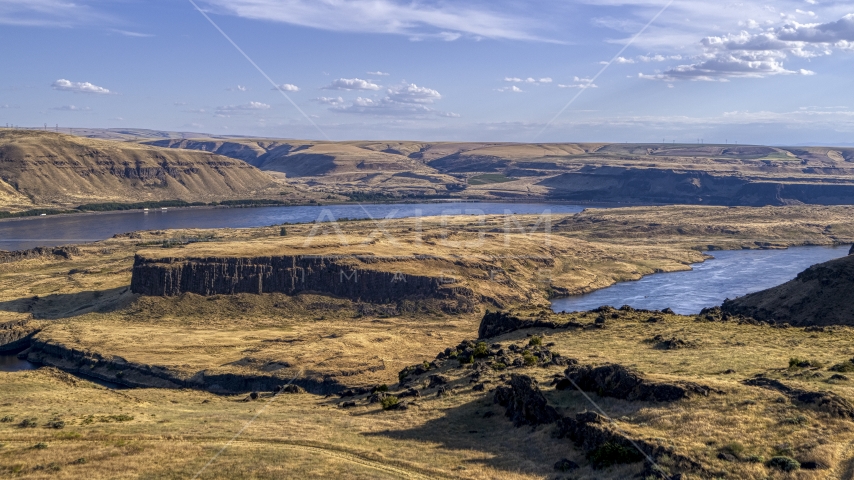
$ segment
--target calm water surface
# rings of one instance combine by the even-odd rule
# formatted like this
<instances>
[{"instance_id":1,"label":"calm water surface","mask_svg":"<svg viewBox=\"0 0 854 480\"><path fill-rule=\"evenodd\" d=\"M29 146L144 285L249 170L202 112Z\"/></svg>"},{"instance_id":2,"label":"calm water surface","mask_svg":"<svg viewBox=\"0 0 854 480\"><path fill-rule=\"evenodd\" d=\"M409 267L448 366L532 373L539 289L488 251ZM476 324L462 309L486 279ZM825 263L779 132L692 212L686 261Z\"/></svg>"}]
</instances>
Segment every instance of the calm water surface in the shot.
<instances>
[{"instance_id":1,"label":"calm water surface","mask_svg":"<svg viewBox=\"0 0 854 480\"><path fill-rule=\"evenodd\" d=\"M785 250L748 250L708 252L714 259L698 264L694 264L691 271L654 274L637 281L622 283L584 295L568 297L554 300L551 307L556 311L585 311L605 305L616 307L627 305L637 308L661 310L668 307L681 314L697 314L704 308L721 305L726 298L731 299L779 285L795 278L797 274L814 264L821 263L847 255L849 246L841 247L798 247Z\"/></svg>"},{"instance_id":2,"label":"calm water surface","mask_svg":"<svg viewBox=\"0 0 854 480\"><path fill-rule=\"evenodd\" d=\"M40 217L0 222L0 250L20 250L41 246L50 246L97 241L109 238L116 234L134 231L188 228L252 228L287 223L300 223L318 221L330 221L335 219L398 218L425 216L503 214L541 214L547 211L556 214L571 214L580 212L585 208L573 205L539 203L529 204L449 202L441 203L347 205L280 207L190 209L172 209L165 211L154 209L147 213L139 211Z\"/></svg>"},{"instance_id":3,"label":"calm water surface","mask_svg":"<svg viewBox=\"0 0 854 480\"><path fill-rule=\"evenodd\" d=\"M0 372L14 372L28 370L33 370L37 368L37 366L25 360L18 359L16 354L8 355L4 354L0 356Z\"/></svg>"}]
</instances>

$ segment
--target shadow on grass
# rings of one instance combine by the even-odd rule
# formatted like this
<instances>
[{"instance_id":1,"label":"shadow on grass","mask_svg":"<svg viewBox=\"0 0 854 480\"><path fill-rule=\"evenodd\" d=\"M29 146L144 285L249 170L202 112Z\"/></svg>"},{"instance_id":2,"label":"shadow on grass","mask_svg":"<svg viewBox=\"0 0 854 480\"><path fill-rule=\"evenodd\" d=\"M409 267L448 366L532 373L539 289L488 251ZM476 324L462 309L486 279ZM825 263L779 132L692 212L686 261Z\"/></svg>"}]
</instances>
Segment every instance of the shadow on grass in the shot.
<instances>
[{"instance_id":1,"label":"shadow on grass","mask_svg":"<svg viewBox=\"0 0 854 480\"><path fill-rule=\"evenodd\" d=\"M121 309L138 297L131 293L129 286L124 286L107 290L87 291L68 294L52 294L44 296L35 296L0 302L0 311L5 311L19 313L31 313L34 319L61 319L70 318L94 312L107 313Z\"/></svg>"},{"instance_id":2,"label":"shadow on grass","mask_svg":"<svg viewBox=\"0 0 854 480\"><path fill-rule=\"evenodd\" d=\"M529 426L515 427L505 415L505 409L493 402L494 393L488 393L447 409L442 408L443 415L410 429L385 431L364 434L368 436L384 437L404 441L416 441L439 444L442 449L464 452L469 459L460 462L472 469L476 465L509 472L519 472L552 477L561 473L554 470L555 463L564 458L570 459L583 467L573 473L586 478L628 478L639 472L643 467L641 463L618 466L604 471L594 471L582 451L575 447L569 439L557 439L555 434L557 427L556 423L534 427ZM564 416L573 416L592 407L579 392L565 392L550 391L548 397ZM423 406L431 402L443 402L432 394L416 401ZM622 405L620 414L627 414L626 410L637 411L641 406ZM397 416L397 412L378 412ZM559 397L560 401L554 402Z\"/></svg>"}]
</instances>

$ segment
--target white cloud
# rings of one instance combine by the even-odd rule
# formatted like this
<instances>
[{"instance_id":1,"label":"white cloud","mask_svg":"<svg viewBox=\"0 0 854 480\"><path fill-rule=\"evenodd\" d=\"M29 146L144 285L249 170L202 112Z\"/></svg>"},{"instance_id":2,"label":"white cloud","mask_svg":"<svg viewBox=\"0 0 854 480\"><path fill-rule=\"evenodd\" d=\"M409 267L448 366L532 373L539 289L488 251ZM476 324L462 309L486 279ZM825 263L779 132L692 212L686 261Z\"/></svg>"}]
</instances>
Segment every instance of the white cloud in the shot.
<instances>
[{"instance_id":1,"label":"white cloud","mask_svg":"<svg viewBox=\"0 0 854 480\"><path fill-rule=\"evenodd\" d=\"M227 116L233 114L246 114L259 111L267 110L271 108L271 106L267 104L253 101L246 104L222 106L216 108L215 116Z\"/></svg>"},{"instance_id":2,"label":"white cloud","mask_svg":"<svg viewBox=\"0 0 854 480\"><path fill-rule=\"evenodd\" d=\"M616 58L615 63L622 64L631 64L635 63L635 60L626 58L621 56ZM604 62L602 63L606 64L609 62Z\"/></svg>"},{"instance_id":3,"label":"white cloud","mask_svg":"<svg viewBox=\"0 0 854 480\"><path fill-rule=\"evenodd\" d=\"M1 106L0 104L0 109L7 109L20 108L17 106L11 106L7 104L2 104Z\"/></svg>"},{"instance_id":4,"label":"white cloud","mask_svg":"<svg viewBox=\"0 0 854 480\"><path fill-rule=\"evenodd\" d=\"M88 107L78 107L74 105L64 105L66 106L54 107L50 109L52 110L63 111L88 111L92 110Z\"/></svg>"},{"instance_id":5,"label":"white cloud","mask_svg":"<svg viewBox=\"0 0 854 480\"><path fill-rule=\"evenodd\" d=\"M525 40L544 40L538 35L542 27L541 23L516 15L496 13L495 9L480 5L466 5L462 2L447 3L417 2L405 0L204 0L207 4L217 7L219 11L246 18L268 21L273 21L332 31L393 34L405 35L415 40L434 38L441 40L452 41L462 37Z\"/></svg>"},{"instance_id":6,"label":"white cloud","mask_svg":"<svg viewBox=\"0 0 854 480\"><path fill-rule=\"evenodd\" d=\"M247 87L240 85L235 86L237 87L229 87L225 89L228 91L238 91L243 92L247 91Z\"/></svg>"},{"instance_id":7,"label":"white cloud","mask_svg":"<svg viewBox=\"0 0 854 480\"><path fill-rule=\"evenodd\" d=\"M419 87L414 84L403 84L403 85L391 88L387 90L388 96L392 101L406 103L432 103L437 100L441 99L441 94L436 90L424 87Z\"/></svg>"},{"instance_id":8,"label":"white cloud","mask_svg":"<svg viewBox=\"0 0 854 480\"><path fill-rule=\"evenodd\" d=\"M286 83L281 85L280 85L275 88L272 89L275 90L279 90L287 92L297 92L301 90L298 86L291 84Z\"/></svg>"},{"instance_id":9,"label":"white cloud","mask_svg":"<svg viewBox=\"0 0 854 480\"><path fill-rule=\"evenodd\" d=\"M94 85L88 82L74 82L64 79L59 79L52 84L53 89L61 91L68 91L76 93L101 94L108 94L112 93L108 89Z\"/></svg>"},{"instance_id":10,"label":"white cloud","mask_svg":"<svg viewBox=\"0 0 854 480\"><path fill-rule=\"evenodd\" d=\"M370 72L365 72L369 75L378 76L389 76L390 74L385 72L379 71L375 71L371 72L369 71Z\"/></svg>"},{"instance_id":11,"label":"white cloud","mask_svg":"<svg viewBox=\"0 0 854 480\"><path fill-rule=\"evenodd\" d=\"M356 78L350 79L340 78L335 80L329 85L322 87L322 89L329 90L361 90L365 91L372 90L376 91L380 89L380 86L369 81Z\"/></svg>"},{"instance_id":12,"label":"white cloud","mask_svg":"<svg viewBox=\"0 0 854 480\"><path fill-rule=\"evenodd\" d=\"M333 98L321 97L314 100L320 103L330 105L330 109L336 112L373 115L380 116L413 116L417 117L436 116L455 118L460 116L454 113L438 111L429 106L442 98L441 94L436 90L410 83L404 83L387 89L385 98L371 98L359 97L347 105L342 97Z\"/></svg>"},{"instance_id":13,"label":"white cloud","mask_svg":"<svg viewBox=\"0 0 854 480\"><path fill-rule=\"evenodd\" d=\"M345 100L340 96L338 97L320 97L313 100L323 104L334 106L339 106L344 104Z\"/></svg>"},{"instance_id":14,"label":"white cloud","mask_svg":"<svg viewBox=\"0 0 854 480\"><path fill-rule=\"evenodd\" d=\"M790 55L801 58L810 58L831 54L833 48L847 49L849 42L854 41L854 14L849 14L837 21L821 24L802 24L794 22L756 34L743 31L739 33L721 36L710 36L703 39L701 44L705 52L692 58L693 63L678 66L653 74L639 74L640 78L663 80L670 82L679 79L713 81L725 81L731 78L760 78L776 75L815 75L813 71L804 69L792 70L786 69L783 62Z\"/></svg>"},{"instance_id":15,"label":"white cloud","mask_svg":"<svg viewBox=\"0 0 854 480\"><path fill-rule=\"evenodd\" d=\"M512 86L500 88L496 89L497 91L502 92L523 93L521 92L525 92L517 86L516 85L512 85Z\"/></svg>"}]
</instances>

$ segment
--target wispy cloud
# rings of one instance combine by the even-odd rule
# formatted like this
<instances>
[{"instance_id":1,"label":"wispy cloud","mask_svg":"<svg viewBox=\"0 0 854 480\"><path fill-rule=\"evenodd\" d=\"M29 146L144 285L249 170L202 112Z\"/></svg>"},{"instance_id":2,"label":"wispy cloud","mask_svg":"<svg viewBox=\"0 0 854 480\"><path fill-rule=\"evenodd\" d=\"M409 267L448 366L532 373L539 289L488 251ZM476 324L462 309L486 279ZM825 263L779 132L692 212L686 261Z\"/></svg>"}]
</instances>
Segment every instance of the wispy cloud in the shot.
<instances>
[{"instance_id":1,"label":"wispy cloud","mask_svg":"<svg viewBox=\"0 0 854 480\"><path fill-rule=\"evenodd\" d=\"M113 20L106 15L78 2L74 2L66 0L3 0L0 4L0 24L23 26L58 27L67 27L77 25L108 21Z\"/></svg>"},{"instance_id":2,"label":"wispy cloud","mask_svg":"<svg viewBox=\"0 0 854 480\"><path fill-rule=\"evenodd\" d=\"M499 13L492 9L482 6L469 6L458 3L413 2L405 0L206 0L206 4L220 11L246 18L279 22L332 31L397 34L417 39L436 38L444 40L455 40L461 37L525 40L544 40L538 33L542 26L527 18Z\"/></svg>"},{"instance_id":3,"label":"wispy cloud","mask_svg":"<svg viewBox=\"0 0 854 480\"><path fill-rule=\"evenodd\" d=\"M52 88L59 91L67 91L75 93L98 94L111 94L112 92L106 88L95 85L89 82L74 82L64 79L59 79L52 84Z\"/></svg>"},{"instance_id":4,"label":"wispy cloud","mask_svg":"<svg viewBox=\"0 0 854 480\"><path fill-rule=\"evenodd\" d=\"M514 77L505 77L504 80L505 82L516 83L523 83L536 85L553 83L553 79L549 77L544 77L539 79L531 77L524 78Z\"/></svg>"},{"instance_id":5,"label":"wispy cloud","mask_svg":"<svg viewBox=\"0 0 854 480\"><path fill-rule=\"evenodd\" d=\"M271 90L279 90L287 92L297 92L301 90L298 86L291 84L285 83L274 88Z\"/></svg>"},{"instance_id":6,"label":"wispy cloud","mask_svg":"<svg viewBox=\"0 0 854 480\"><path fill-rule=\"evenodd\" d=\"M63 111L88 111L92 110L88 107L80 107L73 105L64 105L66 106L54 107L50 109L52 110Z\"/></svg>"},{"instance_id":7,"label":"wispy cloud","mask_svg":"<svg viewBox=\"0 0 854 480\"><path fill-rule=\"evenodd\" d=\"M235 91L246 92L248 88L242 85L238 85L235 87L229 87L225 89L228 91Z\"/></svg>"},{"instance_id":8,"label":"wispy cloud","mask_svg":"<svg viewBox=\"0 0 854 480\"><path fill-rule=\"evenodd\" d=\"M111 31L125 36L137 38L150 38L156 35L150 34L142 33L131 31L116 29L112 29Z\"/></svg>"},{"instance_id":9,"label":"wispy cloud","mask_svg":"<svg viewBox=\"0 0 854 480\"><path fill-rule=\"evenodd\" d=\"M322 89L329 90L345 90L349 91L353 90L372 91L380 90L380 86L369 81L356 78L349 79L345 78L340 78L333 81L329 85L322 87Z\"/></svg>"},{"instance_id":10,"label":"wispy cloud","mask_svg":"<svg viewBox=\"0 0 854 480\"><path fill-rule=\"evenodd\" d=\"M215 115L218 116L229 116L233 114L247 114L260 111L268 110L272 107L267 104L253 101L246 104L222 106L216 108Z\"/></svg>"},{"instance_id":11,"label":"wispy cloud","mask_svg":"<svg viewBox=\"0 0 854 480\"><path fill-rule=\"evenodd\" d=\"M374 72L368 71L370 72L365 72L369 75L378 76L389 76L390 74L386 72L378 71L372 71Z\"/></svg>"},{"instance_id":12,"label":"wispy cloud","mask_svg":"<svg viewBox=\"0 0 854 480\"><path fill-rule=\"evenodd\" d=\"M525 91L515 85L511 85L513 86L504 87L496 89L497 91L501 92L522 93Z\"/></svg>"}]
</instances>

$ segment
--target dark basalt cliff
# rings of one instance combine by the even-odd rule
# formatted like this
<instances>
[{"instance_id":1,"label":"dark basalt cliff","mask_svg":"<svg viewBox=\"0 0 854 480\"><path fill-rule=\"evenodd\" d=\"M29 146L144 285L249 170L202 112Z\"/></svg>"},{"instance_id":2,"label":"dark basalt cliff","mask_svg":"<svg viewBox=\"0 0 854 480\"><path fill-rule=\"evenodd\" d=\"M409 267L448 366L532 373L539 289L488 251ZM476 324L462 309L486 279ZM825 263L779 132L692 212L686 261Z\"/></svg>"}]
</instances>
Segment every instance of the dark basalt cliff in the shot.
<instances>
[{"instance_id":1,"label":"dark basalt cliff","mask_svg":"<svg viewBox=\"0 0 854 480\"><path fill-rule=\"evenodd\" d=\"M331 257L301 256L251 257L241 258L166 258L150 259L137 255L134 263L131 286L133 293L151 296L173 296L185 293L193 293L206 296L221 294L254 293L276 293L295 294L303 292L314 292L373 303L387 303L413 297L452 298L473 296L470 289L450 284L441 278L367 269L340 262Z\"/></svg>"},{"instance_id":2,"label":"dark basalt cliff","mask_svg":"<svg viewBox=\"0 0 854 480\"><path fill-rule=\"evenodd\" d=\"M724 303L721 310L728 313L752 317L758 320L781 323L788 323L796 326L819 325L854 325L854 254L848 256L813 266L802 272L793 280L782 285L763 291L750 294Z\"/></svg>"}]
</instances>

